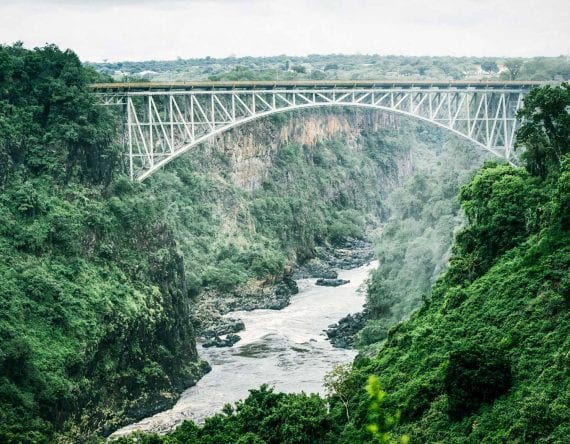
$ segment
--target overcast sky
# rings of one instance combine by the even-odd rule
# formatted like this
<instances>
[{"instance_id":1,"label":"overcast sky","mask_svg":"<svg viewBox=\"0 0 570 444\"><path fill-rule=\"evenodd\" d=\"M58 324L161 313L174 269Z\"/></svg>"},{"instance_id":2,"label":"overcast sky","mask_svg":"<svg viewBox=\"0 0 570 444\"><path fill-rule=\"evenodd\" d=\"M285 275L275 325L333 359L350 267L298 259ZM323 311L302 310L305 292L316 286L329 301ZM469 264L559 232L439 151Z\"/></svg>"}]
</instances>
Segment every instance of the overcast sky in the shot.
<instances>
[{"instance_id":1,"label":"overcast sky","mask_svg":"<svg viewBox=\"0 0 570 444\"><path fill-rule=\"evenodd\" d=\"M20 40L30 47L54 43L63 49L72 48L85 61L171 59L210 56L214 57L254 55L296 55L342 53L364 53L418 55L556 56L570 52L570 0L269 0L0 0L0 43L8 44Z\"/></svg>"}]
</instances>

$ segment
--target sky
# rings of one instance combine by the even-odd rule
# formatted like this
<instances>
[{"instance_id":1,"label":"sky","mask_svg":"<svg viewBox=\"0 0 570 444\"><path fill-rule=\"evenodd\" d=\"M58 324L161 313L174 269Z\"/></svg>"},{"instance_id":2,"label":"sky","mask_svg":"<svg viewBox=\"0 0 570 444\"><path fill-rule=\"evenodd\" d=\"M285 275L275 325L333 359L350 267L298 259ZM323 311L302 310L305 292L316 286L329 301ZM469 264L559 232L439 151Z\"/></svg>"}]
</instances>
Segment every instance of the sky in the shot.
<instances>
[{"instance_id":1,"label":"sky","mask_svg":"<svg viewBox=\"0 0 570 444\"><path fill-rule=\"evenodd\" d=\"M165 60L183 58L206 57L329 54L431 55L519 57L568 55L570 51L570 0L258 0L0 0L0 44L9 44L22 40L27 48L53 43L63 49L72 48L84 61Z\"/></svg>"}]
</instances>

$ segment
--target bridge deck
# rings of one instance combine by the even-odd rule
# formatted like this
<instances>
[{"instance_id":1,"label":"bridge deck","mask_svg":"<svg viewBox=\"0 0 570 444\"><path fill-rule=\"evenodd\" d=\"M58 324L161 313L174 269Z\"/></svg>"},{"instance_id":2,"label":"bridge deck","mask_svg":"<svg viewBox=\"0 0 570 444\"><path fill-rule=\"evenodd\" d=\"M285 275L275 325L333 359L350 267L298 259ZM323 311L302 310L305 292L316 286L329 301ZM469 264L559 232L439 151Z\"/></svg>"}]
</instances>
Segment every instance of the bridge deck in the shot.
<instances>
[{"instance_id":1,"label":"bridge deck","mask_svg":"<svg viewBox=\"0 0 570 444\"><path fill-rule=\"evenodd\" d=\"M353 89L366 88L455 88L461 89L465 88L484 89L529 89L533 87L549 84L555 84L555 82L527 81L479 81L475 80L465 81L430 81L388 80L305 80L299 81L197 81L149 82L136 82L96 83L89 86L97 92L142 91L197 90L253 90L312 88L349 88Z\"/></svg>"}]
</instances>

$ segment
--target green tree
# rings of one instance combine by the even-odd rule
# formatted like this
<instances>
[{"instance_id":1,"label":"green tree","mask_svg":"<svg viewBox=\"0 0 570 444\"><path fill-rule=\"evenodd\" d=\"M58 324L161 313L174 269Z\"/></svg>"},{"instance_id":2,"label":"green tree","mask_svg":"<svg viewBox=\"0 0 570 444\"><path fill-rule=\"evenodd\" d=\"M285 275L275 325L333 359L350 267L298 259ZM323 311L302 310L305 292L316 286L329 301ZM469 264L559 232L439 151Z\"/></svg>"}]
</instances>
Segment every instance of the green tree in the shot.
<instances>
[{"instance_id":1,"label":"green tree","mask_svg":"<svg viewBox=\"0 0 570 444\"><path fill-rule=\"evenodd\" d=\"M342 404L345 410L347 421L350 421L349 402L351 396L355 389L354 383L354 379L351 378L351 370L352 366L350 362L345 364L340 364L336 366L324 376L323 384L329 397L336 397Z\"/></svg>"},{"instance_id":2,"label":"green tree","mask_svg":"<svg viewBox=\"0 0 570 444\"><path fill-rule=\"evenodd\" d=\"M497 73L499 69L496 62L492 60L486 60L481 63L481 69L486 72L491 73Z\"/></svg>"},{"instance_id":3,"label":"green tree","mask_svg":"<svg viewBox=\"0 0 570 444\"><path fill-rule=\"evenodd\" d=\"M368 406L369 416L368 414L369 423L367 427L368 431L372 434L376 442L384 444L389 444L399 442L402 444L409 444L409 437L405 434L398 440L393 439L391 432L398 422L400 416L398 411L394 414L390 413L383 407L387 393L381 388L377 376L371 375L368 379L366 390L368 394Z\"/></svg>"},{"instance_id":4,"label":"green tree","mask_svg":"<svg viewBox=\"0 0 570 444\"><path fill-rule=\"evenodd\" d=\"M524 63L524 60L520 58L513 58L511 59L507 59L505 62L505 66L508 72L509 80L515 81L518 78Z\"/></svg>"},{"instance_id":5,"label":"green tree","mask_svg":"<svg viewBox=\"0 0 570 444\"><path fill-rule=\"evenodd\" d=\"M0 158L3 162L0 168L0 183L4 182L9 171L19 165L25 166L28 171L34 174L52 174L62 181L69 181L73 176L92 183L109 183L119 159L119 147L114 141L116 137L115 119L109 110L97 105L97 99L88 88L88 84L99 76L94 71L84 68L76 54L69 50L62 51L53 44L30 51L18 43L12 46L0 46Z\"/></svg>"},{"instance_id":6,"label":"green tree","mask_svg":"<svg viewBox=\"0 0 570 444\"><path fill-rule=\"evenodd\" d=\"M527 169L531 174L544 178L551 172L558 172L563 156L570 151L570 85L565 83L559 86L546 86L534 89L525 97L523 108L518 112L518 116L521 120L521 126L517 133L516 144L517 148L525 148L521 156Z\"/></svg>"},{"instance_id":7,"label":"green tree","mask_svg":"<svg viewBox=\"0 0 570 444\"><path fill-rule=\"evenodd\" d=\"M515 246L530 233L536 231L540 226L542 214L539 204L546 198L536 187L535 180L524 169L489 163L478 172L470 183L460 189L460 203L470 224L457 235L453 250L454 254L450 261L451 269L448 278L454 277L460 282L464 279L471 281L486 271L501 254Z\"/></svg>"}]
</instances>

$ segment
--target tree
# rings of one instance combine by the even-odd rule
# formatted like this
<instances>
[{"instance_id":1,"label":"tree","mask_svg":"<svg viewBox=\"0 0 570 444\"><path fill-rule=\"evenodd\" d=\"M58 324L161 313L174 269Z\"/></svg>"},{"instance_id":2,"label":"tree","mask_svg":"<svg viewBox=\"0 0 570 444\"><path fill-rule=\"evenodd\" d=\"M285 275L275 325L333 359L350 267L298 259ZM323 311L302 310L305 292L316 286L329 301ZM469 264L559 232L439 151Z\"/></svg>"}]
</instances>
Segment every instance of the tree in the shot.
<instances>
[{"instance_id":1,"label":"tree","mask_svg":"<svg viewBox=\"0 0 570 444\"><path fill-rule=\"evenodd\" d=\"M352 364L350 363L340 364L336 366L324 376L324 386L328 396L338 398L344 407L346 413L347 421L350 421L350 416L348 403L355 389L351 375Z\"/></svg>"},{"instance_id":2,"label":"tree","mask_svg":"<svg viewBox=\"0 0 570 444\"><path fill-rule=\"evenodd\" d=\"M366 390L368 394L368 415L369 423L367 427L368 431L373 435L375 441L384 444L394 444L399 441L402 444L409 444L409 436L403 435L397 441L393 438L391 432L398 422L400 416L399 412L392 414L383 407L387 393L381 387L377 377L372 374L368 379Z\"/></svg>"},{"instance_id":3,"label":"tree","mask_svg":"<svg viewBox=\"0 0 570 444\"><path fill-rule=\"evenodd\" d=\"M560 86L548 86L533 89L524 99L524 106L517 114L522 123L517 133L516 148L526 148L521 157L525 163L526 168L532 175L544 178L550 173L559 171L563 156L570 151L570 85L565 83Z\"/></svg>"},{"instance_id":4,"label":"tree","mask_svg":"<svg viewBox=\"0 0 570 444\"><path fill-rule=\"evenodd\" d=\"M519 77L520 71L524 63L524 60L519 58L514 58L512 59L507 59L505 62L505 66L508 71L509 75L509 80L515 80Z\"/></svg>"},{"instance_id":5,"label":"tree","mask_svg":"<svg viewBox=\"0 0 570 444\"><path fill-rule=\"evenodd\" d=\"M96 97L87 86L99 76L92 69L83 67L77 55L70 50L62 51L55 45L50 45L30 51L19 44L11 46L0 46L0 147L0 184L4 181L12 165L24 165L29 173L36 175L50 174L65 182L75 177L91 183L109 183L119 159L119 146L114 141L116 137L116 122L110 111L98 105Z\"/></svg>"},{"instance_id":6,"label":"tree","mask_svg":"<svg viewBox=\"0 0 570 444\"><path fill-rule=\"evenodd\" d=\"M530 176L525 169L488 163L478 172L470 183L460 189L460 203L470 224L457 234L450 263L451 267L448 277L452 276L455 282L472 281L487 271L501 254L511 249L538 227L541 214L541 202L545 197L536 190L536 179Z\"/></svg>"},{"instance_id":7,"label":"tree","mask_svg":"<svg viewBox=\"0 0 570 444\"><path fill-rule=\"evenodd\" d=\"M489 73L497 73L499 69L496 62L492 60L486 60L481 63L481 69L486 72Z\"/></svg>"},{"instance_id":8,"label":"tree","mask_svg":"<svg viewBox=\"0 0 570 444\"><path fill-rule=\"evenodd\" d=\"M310 79L315 80L322 80L326 78L326 76L325 72L317 69L314 70L310 72Z\"/></svg>"}]
</instances>

